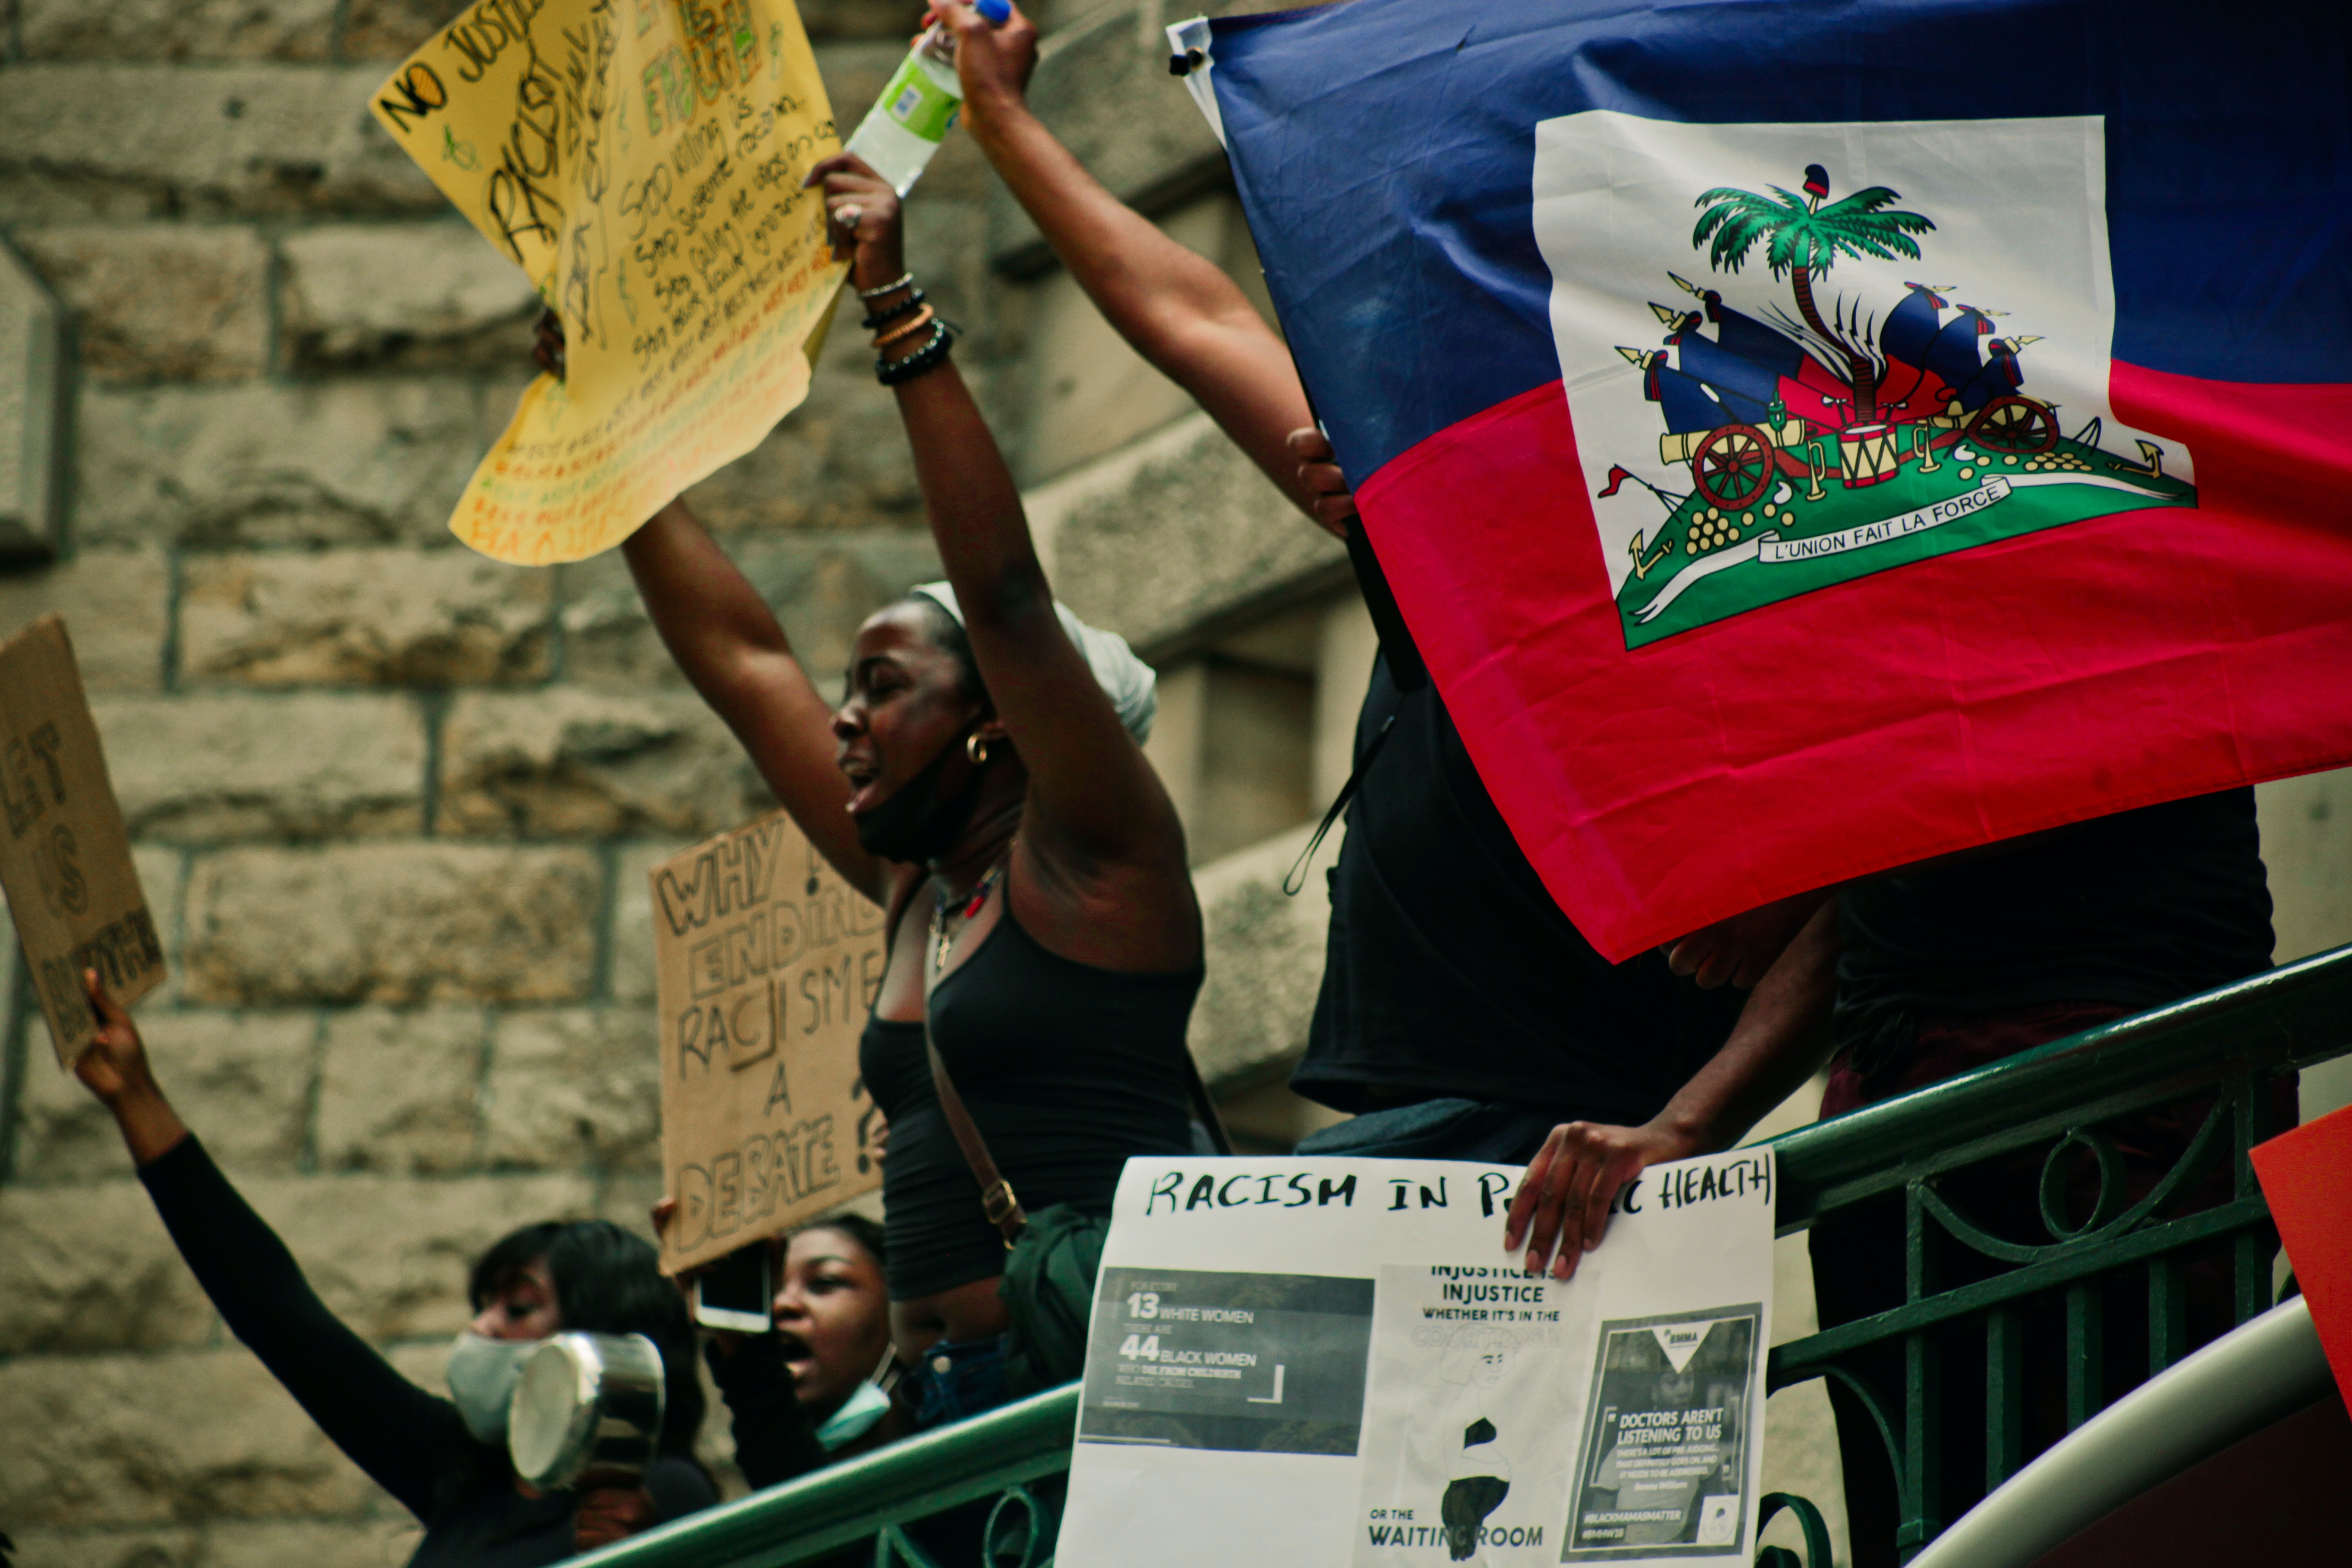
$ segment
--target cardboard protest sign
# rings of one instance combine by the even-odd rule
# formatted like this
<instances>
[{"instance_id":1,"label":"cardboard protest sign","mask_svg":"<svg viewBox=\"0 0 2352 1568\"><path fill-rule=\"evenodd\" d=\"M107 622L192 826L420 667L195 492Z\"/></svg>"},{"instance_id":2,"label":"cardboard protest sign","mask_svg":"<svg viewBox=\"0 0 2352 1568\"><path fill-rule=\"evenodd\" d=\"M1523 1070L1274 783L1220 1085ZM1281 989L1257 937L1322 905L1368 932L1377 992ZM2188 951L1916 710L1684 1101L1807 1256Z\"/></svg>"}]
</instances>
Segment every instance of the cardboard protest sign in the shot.
<instances>
[{"instance_id":1,"label":"cardboard protest sign","mask_svg":"<svg viewBox=\"0 0 2352 1568\"><path fill-rule=\"evenodd\" d=\"M660 1022L662 1141L667 1188L679 1206L662 1239L665 1271L693 1268L815 1215L880 1184L880 1164L871 1145L875 1109L859 1076L856 1045L886 967L882 911L848 885L823 858L786 815L779 811L681 853L650 872Z\"/></svg>"},{"instance_id":2,"label":"cardboard protest sign","mask_svg":"<svg viewBox=\"0 0 2352 1568\"><path fill-rule=\"evenodd\" d=\"M1372 1568L1408 1560L1536 1568L1566 1562L1727 1563L1754 1555L1771 1293L1773 1152L1750 1149L1650 1169L1624 1191L1606 1240L1569 1283L1527 1275L1501 1250L1502 1221L1519 1171L1463 1163L1296 1157L1234 1160L1131 1159L1121 1177L1095 1301L1066 1511L1055 1560L1068 1568L1183 1568L1212 1562L1244 1568Z\"/></svg>"},{"instance_id":3,"label":"cardboard protest sign","mask_svg":"<svg viewBox=\"0 0 2352 1568\"><path fill-rule=\"evenodd\" d=\"M127 834L63 620L49 615L0 647L0 812L8 831L0 837L0 880L62 1066L71 1066L95 1032L80 976L95 968L106 991L127 1006L163 982L165 971L161 943L132 861Z\"/></svg>"},{"instance_id":4,"label":"cardboard protest sign","mask_svg":"<svg viewBox=\"0 0 2352 1568\"><path fill-rule=\"evenodd\" d=\"M478 0L398 68L372 101L374 116L492 244L523 268L566 328L567 379L538 378L469 483L450 524L465 542L500 561L534 565L583 559L618 543L678 491L752 448L807 393L810 345L826 318L847 265L831 258L820 195L801 188L811 164L839 148L830 106L791 0Z\"/></svg>"}]
</instances>

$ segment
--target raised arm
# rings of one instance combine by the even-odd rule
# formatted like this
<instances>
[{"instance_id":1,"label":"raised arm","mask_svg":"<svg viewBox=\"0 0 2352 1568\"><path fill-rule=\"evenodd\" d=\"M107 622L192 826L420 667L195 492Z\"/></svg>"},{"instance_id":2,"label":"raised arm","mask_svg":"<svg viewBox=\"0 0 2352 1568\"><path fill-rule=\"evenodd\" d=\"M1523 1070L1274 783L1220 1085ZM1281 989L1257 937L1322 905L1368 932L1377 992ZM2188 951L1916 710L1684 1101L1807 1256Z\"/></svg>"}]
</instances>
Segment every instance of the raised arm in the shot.
<instances>
[{"instance_id":1,"label":"raised arm","mask_svg":"<svg viewBox=\"0 0 2352 1568\"><path fill-rule=\"evenodd\" d=\"M951 359L895 387L931 529L996 717L1028 772L1028 795L1021 830L1034 850L1082 875L1090 865L1183 874L1182 833L1165 790L1057 617L1013 476ZM890 186L845 153L816 165L810 179L822 182L839 232L856 237L851 280L865 290L904 277L898 206ZM929 340L911 314L886 355L906 359ZM878 315L908 301L904 287L866 301Z\"/></svg>"},{"instance_id":2,"label":"raised arm","mask_svg":"<svg viewBox=\"0 0 2352 1568\"><path fill-rule=\"evenodd\" d=\"M1333 531L1341 531L1353 505L1314 487L1287 442L1291 434L1314 424L1290 352L1231 279L1215 265L1183 247L1110 194L1029 110L1024 89L1036 59L1037 30L1017 9L1008 23L992 28L966 0L937 0L933 9L958 35L957 67L966 92L964 124L1065 266L1116 330L1146 359L1188 392L1302 510Z\"/></svg>"},{"instance_id":3,"label":"raised arm","mask_svg":"<svg viewBox=\"0 0 2352 1568\"><path fill-rule=\"evenodd\" d=\"M886 895L885 873L860 846L847 808L850 788L835 764L830 708L795 657L772 610L679 499L674 499L625 542L623 551L650 618L683 674L739 738L767 784L824 857L855 886L879 903ZM566 373L565 347L560 319L549 310L537 322L534 358L541 369L560 378Z\"/></svg>"},{"instance_id":4,"label":"raised arm","mask_svg":"<svg viewBox=\"0 0 2352 1568\"><path fill-rule=\"evenodd\" d=\"M142 1179L184 1258L230 1329L262 1362L344 1453L421 1519L430 1516L438 1463L466 1435L455 1407L411 1384L324 1306L281 1241L245 1202L180 1121L153 1078L136 1026L120 1005L100 990L94 972L84 982L100 1026L73 1070L112 1113Z\"/></svg>"},{"instance_id":5,"label":"raised arm","mask_svg":"<svg viewBox=\"0 0 2352 1568\"><path fill-rule=\"evenodd\" d=\"M627 541L624 552L650 617L682 672L740 740L763 779L819 850L852 884L878 902L885 897L884 868L860 847L847 807L851 786L836 766L830 707L799 661L772 610L680 500L674 500Z\"/></svg>"}]
</instances>

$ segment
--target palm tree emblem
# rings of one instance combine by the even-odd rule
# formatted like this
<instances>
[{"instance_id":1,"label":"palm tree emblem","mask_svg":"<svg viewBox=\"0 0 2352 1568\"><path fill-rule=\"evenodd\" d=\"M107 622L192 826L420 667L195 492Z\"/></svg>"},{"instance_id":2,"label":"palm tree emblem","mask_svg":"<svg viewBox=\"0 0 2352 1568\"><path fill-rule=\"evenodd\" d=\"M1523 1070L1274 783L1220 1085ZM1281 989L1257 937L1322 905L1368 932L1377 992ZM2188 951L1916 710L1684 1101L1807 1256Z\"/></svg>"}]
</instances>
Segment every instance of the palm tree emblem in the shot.
<instances>
[{"instance_id":1,"label":"palm tree emblem","mask_svg":"<svg viewBox=\"0 0 2352 1568\"><path fill-rule=\"evenodd\" d=\"M1759 241L1765 243L1765 261L1773 278L1790 278L1800 314L1812 332L1844 361L1854 396L1856 422L1866 423L1876 417L1878 363L1864 345L1824 320L1812 295L1813 277L1827 272L1839 256L1918 259L1922 252L1909 236L1932 230L1936 226L1921 214L1887 209L1899 195L1885 186L1871 186L1824 205L1830 181L1822 164L1807 166L1801 196L1774 184L1771 197L1725 186L1706 190L1694 204L1704 208L1691 238L1694 247L1711 239L1709 263L1719 270L1737 272Z\"/></svg>"}]
</instances>

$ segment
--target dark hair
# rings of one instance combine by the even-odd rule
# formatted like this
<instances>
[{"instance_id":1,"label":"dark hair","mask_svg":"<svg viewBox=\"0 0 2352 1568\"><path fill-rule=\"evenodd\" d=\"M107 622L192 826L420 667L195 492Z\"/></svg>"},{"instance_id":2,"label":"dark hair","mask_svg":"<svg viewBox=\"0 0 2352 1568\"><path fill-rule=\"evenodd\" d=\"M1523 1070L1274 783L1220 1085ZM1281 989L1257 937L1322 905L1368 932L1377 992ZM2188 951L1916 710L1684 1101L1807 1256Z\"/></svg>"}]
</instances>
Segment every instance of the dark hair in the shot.
<instances>
[{"instance_id":1,"label":"dark hair","mask_svg":"<svg viewBox=\"0 0 2352 1568\"><path fill-rule=\"evenodd\" d=\"M885 1232L882 1226L865 1216L852 1213L810 1222L795 1228L785 1238L787 1243L800 1236L820 1230L835 1231L846 1236L870 1256L877 1269L887 1272Z\"/></svg>"},{"instance_id":2,"label":"dark hair","mask_svg":"<svg viewBox=\"0 0 2352 1568\"><path fill-rule=\"evenodd\" d=\"M608 1221L541 1222L515 1231L491 1247L474 1266L467 1289L476 1311L534 1261L544 1261L552 1282L562 1325L566 1330L614 1334L643 1333L656 1342L664 1363L667 1395L661 1449L689 1456L705 1415L705 1399L696 1367L694 1332L683 1297L658 1268L658 1252L652 1243Z\"/></svg>"},{"instance_id":3,"label":"dark hair","mask_svg":"<svg viewBox=\"0 0 2352 1568\"><path fill-rule=\"evenodd\" d=\"M927 613L931 642L958 663L961 683L966 692L985 703L990 700L963 624L940 603L926 594L908 593L901 602L916 605Z\"/></svg>"}]
</instances>

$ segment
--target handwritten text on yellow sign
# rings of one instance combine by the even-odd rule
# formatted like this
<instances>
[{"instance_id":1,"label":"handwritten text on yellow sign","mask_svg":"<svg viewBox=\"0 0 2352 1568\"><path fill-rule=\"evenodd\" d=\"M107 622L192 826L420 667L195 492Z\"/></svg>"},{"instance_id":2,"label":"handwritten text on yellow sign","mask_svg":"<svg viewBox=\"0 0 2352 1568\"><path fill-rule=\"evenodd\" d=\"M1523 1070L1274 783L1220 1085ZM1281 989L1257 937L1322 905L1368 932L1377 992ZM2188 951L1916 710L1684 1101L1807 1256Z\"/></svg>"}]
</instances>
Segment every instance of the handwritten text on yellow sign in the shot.
<instances>
[{"instance_id":1,"label":"handwritten text on yellow sign","mask_svg":"<svg viewBox=\"0 0 2352 1568\"><path fill-rule=\"evenodd\" d=\"M394 72L373 100L374 115L491 243L521 267L566 327L567 378L540 377L469 483L451 523L460 539L499 560L535 565L580 559L614 546L678 491L752 448L807 393L809 345L835 299L844 269L826 247L822 201L801 186L809 167L839 145L829 106L798 16L787 0L478 0Z\"/></svg>"}]
</instances>

